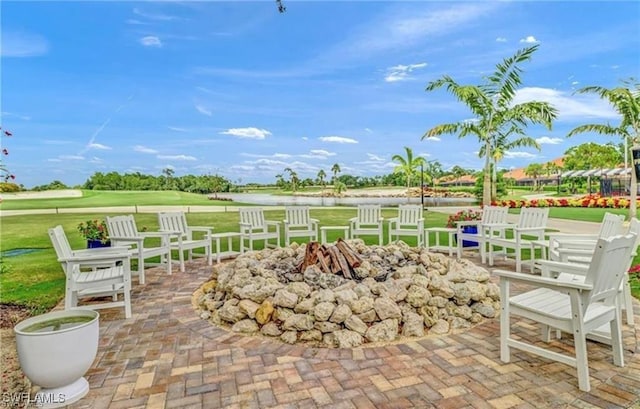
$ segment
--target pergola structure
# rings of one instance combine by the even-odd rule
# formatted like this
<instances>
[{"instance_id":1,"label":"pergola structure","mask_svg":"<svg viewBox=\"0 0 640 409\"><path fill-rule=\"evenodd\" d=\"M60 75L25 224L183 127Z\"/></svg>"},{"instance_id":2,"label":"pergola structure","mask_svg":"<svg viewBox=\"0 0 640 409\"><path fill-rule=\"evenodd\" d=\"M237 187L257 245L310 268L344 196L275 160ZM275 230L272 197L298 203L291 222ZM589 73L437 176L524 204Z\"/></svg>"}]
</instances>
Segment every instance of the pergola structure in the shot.
<instances>
[{"instance_id":1,"label":"pergola structure","mask_svg":"<svg viewBox=\"0 0 640 409\"><path fill-rule=\"evenodd\" d=\"M584 177L588 178L589 193L591 193L591 177L600 177L600 193L604 196L610 196L614 194L614 192L619 195L627 194L628 188L627 178L629 178L631 173L631 169L622 167L620 168L599 169L577 170L573 170L562 172L557 175L558 180L557 181L559 186L562 179L567 179ZM613 181L617 179L617 189L614 190Z\"/></svg>"}]
</instances>

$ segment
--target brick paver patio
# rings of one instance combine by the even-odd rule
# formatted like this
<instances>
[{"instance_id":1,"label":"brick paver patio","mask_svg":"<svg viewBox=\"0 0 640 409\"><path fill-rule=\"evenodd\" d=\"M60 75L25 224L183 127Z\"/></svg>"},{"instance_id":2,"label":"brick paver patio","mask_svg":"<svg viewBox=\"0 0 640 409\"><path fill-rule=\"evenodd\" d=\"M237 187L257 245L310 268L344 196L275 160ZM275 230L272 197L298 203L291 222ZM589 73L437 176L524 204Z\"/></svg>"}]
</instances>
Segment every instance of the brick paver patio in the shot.
<instances>
[{"instance_id":1,"label":"brick paver patio","mask_svg":"<svg viewBox=\"0 0 640 409\"><path fill-rule=\"evenodd\" d=\"M147 285L133 285L133 318L125 321L122 309L102 310L101 315L101 336L97 359L87 375L91 388L88 395L71 407L76 408L372 408L592 408L640 407L640 356L638 346L640 335L640 304L636 302L636 330L624 326L625 368L614 366L609 348L593 342L589 343L589 361L592 391L588 394L579 390L575 370L568 366L514 350L511 364L503 364L499 358L499 319L488 320L465 332L451 335L416 339L392 345L349 349L327 349L288 345L264 338L240 336L213 326L199 318L191 304L193 291L210 276L211 268L199 261L188 265L186 274L175 271L170 277L160 268L147 270ZM517 333L540 338L538 329L524 321L518 325ZM572 339L568 336L555 342L560 350L572 349Z\"/></svg>"}]
</instances>

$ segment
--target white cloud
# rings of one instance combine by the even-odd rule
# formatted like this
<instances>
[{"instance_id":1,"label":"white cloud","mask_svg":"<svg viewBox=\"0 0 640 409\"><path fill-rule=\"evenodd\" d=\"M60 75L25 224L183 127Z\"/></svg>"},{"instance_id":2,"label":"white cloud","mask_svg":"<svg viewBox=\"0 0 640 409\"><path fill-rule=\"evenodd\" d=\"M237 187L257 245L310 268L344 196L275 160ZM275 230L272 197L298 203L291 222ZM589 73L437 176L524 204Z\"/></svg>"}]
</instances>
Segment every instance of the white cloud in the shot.
<instances>
[{"instance_id":1,"label":"white cloud","mask_svg":"<svg viewBox=\"0 0 640 409\"><path fill-rule=\"evenodd\" d=\"M59 158L63 160L85 160L85 157L80 155L60 155Z\"/></svg>"},{"instance_id":2,"label":"white cloud","mask_svg":"<svg viewBox=\"0 0 640 409\"><path fill-rule=\"evenodd\" d=\"M3 57L30 57L43 55L48 53L49 49L49 45L46 39L40 35L32 33L5 31L3 29L2 36L2 45L0 48L0 55Z\"/></svg>"},{"instance_id":3,"label":"white cloud","mask_svg":"<svg viewBox=\"0 0 640 409\"><path fill-rule=\"evenodd\" d=\"M302 139L306 141L307 139L308 141L308 137L302 137Z\"/></svg>"},{"instance_id":4,"label":"white cloud","mask_svg":"<svg viewBox=\"0 0 640 409\"><path fill-rule=\"evenodd\" d=\"M195 107L197 111L204 115L208 116L212 116L212 111L200 104L196 104Z\"/></svg>"},{"instance_id":5,"label":"white cloud","mask_svg":"<svg viewBox=\"0 0 640 409\"><path fill-rule=\"evenodd\" d=\"M495 41L498 42L507 42L507 39L504 37L497 37Z\"/></svg>"},{"instance_id":6,"label":"white cloud","mask_svg":"<svg viewBox=\"0 0 640 409\"><path fill-rule=\"evenodd\" d=\"M386 160L382 157L371 153L367 153L367 155L370 161L381 162L385 161Z\"/></svg>"},{"instance_id":7,"label":"white cloud","mask_svg":"<svg viewBox=\"0 0 640 409\"><path fill-rule=\"evenodd\" d=\"M248 127L246 128L232 128L220 133L222 134L235 136L241 138L255 139L262 140L268 136L273 134L267 130L263 129L259 129L254 127Z\"/></svg>"},{"instance_id":8,"label":"white cloud","mask_svg":"<svg viewBox=\"0 0 640 409\"><path fill-rule=\"evenodd\" d=\"M287 159L292 157L292 155L284 153L275 153L270 155L258 154L246 153L242 153L239 155L243 156L261 158L270 158Z\"/></svg>"},{"instance_id":9,"label":"white cloud","mask_svg":"<svg viewBox=\"0 0 640 409\"><path fill-rule=\"evenodd\" d=\"M104 160L98 157L96 157L94 156L90 161L90 163L96 164L100 164L104 163Z\"/></svg>"},{"instance_id":10,"label":"white cloud","mask_svg":"<svg viewBox=\"0 0 640 409\"><path fill-rule=\"evenodd\" d=\"M578 85L579 83L579 81L573 81L572 80L571 85Z\"/></svg>"},{"instance_id":11,"label":"white cloud","mask_svg":"<svg viewBox=\"0 0 640 409\"><path fill-rule=\"evenodd\" d=\"M5 117L14 117L23 120L27 121L31 120L31 117L29 116L22 115L9 112L4 111L6 112L0 112L0 116Z\"/></svg>"},{"instance_id":12,"label":"white cloud","mask_svg":"<svg viewBox=\"0 0 640 409\"><path fill-rule=\"evenodd\" d=\"M152 20L165 21L169 21L178 19L178 17L169 15L160 14L156 14L145 12L137 8L133 8L133 13L142 17Z\"/></svg>"},{"instance_id":13,"label":"white cloud","mask_svg":"<svg viewBox=\"0 0 640 409\"><path fill-rule=\"evenodd\" d=\"M559 138L553 138L545 136L545 137L536 138L536 142L539 144L553 144L553 145L562 143L563 139Z\"/></svg>"},{"instance_id":14,"label":"white cloud","mask_svg":"<svg viewBox=\"0 0 640 409\"><path fill-rule=\"evenodd\" d=\"M320 149L316 149L318 150L311 150L310 153L317 156L334 156L337 154L335 153Z\"/></svg>"},{"instance_id":15,"label":"white cloud","mask_svg":"<svg viewBox=\"0 0 640 409\"><path fill-rule=\"evenodd\" d=\"M194 161L198 160L195 157L187 155L157 155L157 159L168 160L189 161Z\"/></svg>"},{"instance_id":16,"label":"white cloud","mask_svg":"<svg viewBox=\"0 0 640 409\"><path fill-rule=\"evenodd\" d=\"M431 136L433 137L428 137L423 139L424 141L428 141L437 142L441 141L441 138L438 136Z\"/></svg>"},{"instance_id":17,"label":"white cloud","mask_svg":"<svg viewBox=\"0 0 640 409\"><path fill-rule=\"evenodd\" d=\"M364 128L364 130L368 133L373 133L373 131L369 128Z\"/></svg>"},{"instance_id":18,"label":"white cloud","mask_svg":"<svg viewBox=\"0 0 640 409\"><path fill-rule=\"evenodd\" d=\"M87 147L88 149L107 150L111 150L112 148L108 146L98 143L90 143Z\"/></svg>"},{"instance_id":19,"label":"white cloud","mask_svg":"<svg viewBox=\"0 0 640 409\"><path fill-rule=\"evenodd\" d=\"M535 158L538 156L536 155L531 153L519 151L508 151L504 153L505 158L521 158L530 159Z\"/></svg>"},{"instance_id":20,"label":"white cloud","mask_svg":"<svg viewBox=\"0 0 640 409\"><path fill-rule=\"evenodd\" d=\"M188 132L188 129L177 127L175 127L169 126L168 129L177 132Z\"/></svg>"},{"instance_id":21,"label":"white cloud","mask_svg":"<svg viewBox=\"0 0 640 409\"><path fill-rule=\"evenodd\" d=\"M147 25L150 24L136 19L128 19L125 21L127 24L136 25Z\"/></svg>"},{"instance_id":22,"label":"white cloud","mask_svg":"<svg viewBox=\"0 0 640 409\"><path fill-rule=\"evenodd\" d=\"M528 36L520 40L520 43L534 44L540 42L533 36Z\"/></svg>"},{"instance_id":23,"label":"white cloud","mask_svg":"<svg viewBox=\"0 0 640 409\"><path fill-rule=\"evenodd\" d=\"M417 69L423 68L427 66L427 63L416 63L418 64L402 65L398 65L391 67L387 68L387 74L385 78L385 82L394 82L406 80L412 78L408 75L412 72Z\"/></svg>"},{"instance_id":24,"label":"white cloud","mask_svg":"<svg viewBox=\"0 0 640 409\"><path fill-rule=\"evenodd\" d=\"M58 158L51 158L46 160L49 162L62 162L62 160Z\"/></svg>"},{"instance_id":25,"label":"white cloud","mask_svg":"<svg viewBox=\"0 0 640 409\"><path fill-rule=\"evenodd\" d=\"M343 143L354 144L358 143L358 141L354 139L345 137L337 136L327 136L323 137L319 137L318 139L324 142L337 143Z\"/></svg>"},{"instance_id":26,"label":"white cloud","mask_svg":"<svg viewBox=\"0 0 640 409\"><path fill-rule=\"evenodd\" d=\"M140 37L139 42L143 45L149 47L155 47L159 48L163 46L163 44L160 39L156 36L146 36L141 38Z\"/></svg>"},{"instance_id":27,"label":"white cloud","mask_svg":"<svg viewBox=\"0 0 640 409\"><path fill-rule=\"evenodd\" d=\"M564 92L546 88L532 87L525 87L517 91L513 101L514 104L535 100L548 102L558 109L558 120L583 121L588 118L619 119L619 116L608 103L600 98L596 95L584 94L571 95Z\"/></svg>"},{"instance_id":28,"label":"white cloud","mask_svg":"<svg viewBox=\"0 0 640 409\"><path fill-rule=\"evenodd\" d=\"M136 152L151 154L157 154L158 152L157 150L140 145L137 145L132 149Z\"/></svg>"}]
</instances>

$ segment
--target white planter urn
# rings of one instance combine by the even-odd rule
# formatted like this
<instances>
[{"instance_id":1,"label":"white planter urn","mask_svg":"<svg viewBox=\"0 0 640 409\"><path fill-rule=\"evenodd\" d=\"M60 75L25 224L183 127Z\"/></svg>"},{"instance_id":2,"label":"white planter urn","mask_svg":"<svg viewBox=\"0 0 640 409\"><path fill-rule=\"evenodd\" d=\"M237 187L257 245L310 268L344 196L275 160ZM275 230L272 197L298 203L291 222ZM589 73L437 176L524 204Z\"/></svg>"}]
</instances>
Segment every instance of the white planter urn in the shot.
<instances>
[{"instance_id":1,"label":"white planter urn","mask_svg":"<svg viewBox=\"0 0 640 409\"><path fill-rule=\"evenodd\" d=\"M99 338L99 315L97 311L82 309L74 310L56 311L29 318L17 324L14 328L19 360L22 370L32 383L42 388L33 398L32 402L40 407L49 408L62 407L77 401L89 392L89 384L83 376L91 366L96 356Z\"/></svg>"}]
</instances>

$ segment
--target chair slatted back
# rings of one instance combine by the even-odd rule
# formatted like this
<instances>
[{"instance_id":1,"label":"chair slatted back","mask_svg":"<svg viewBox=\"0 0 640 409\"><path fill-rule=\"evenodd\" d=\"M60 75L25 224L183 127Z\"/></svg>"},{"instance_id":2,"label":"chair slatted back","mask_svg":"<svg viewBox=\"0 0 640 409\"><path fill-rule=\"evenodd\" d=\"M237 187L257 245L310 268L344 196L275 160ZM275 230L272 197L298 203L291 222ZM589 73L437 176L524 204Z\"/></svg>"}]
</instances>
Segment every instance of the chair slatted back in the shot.
<instances>
[{"instance_id":1,"label":"chair slatted back","mask_svg":"<svg viewBox=\"0 0 640 409\"><path fill-rule=\"evenodd\" d=\"M520 228L542 228L546 227L549 212L549 208L523 208L522 207L517 226Z\"/></svg>"},{"instance_id":2,"label":"chair slatted back","mask_svg":"<svg viewBox=\"0 0 640 409\"><path fill-rule=\"evenodd\" d=\"M602 238L598 240L593 257L586 275L585 283L593 285L593 290L585 294L590 298L583 300L585 306L593 302L605 301L606 304L613 305L620 288L625 273L628 268L629 262L637 236L634 234L628 234L623 236L616 236L609 238Z\"/></svg>"},{"instance_id":3,"label":"chair slatted back","mask_svg":"<svg viewBox=\"0 0 640 409\"><path fill-rule=\"evenodd\" d=\"M59 261L61 261L70 258L72 255L72 250L65 233L61 225L58 225L48 230L49 235ZM65 265L63 262L63 267Z\"/></svg>"},{"instance_id":4,"label":"chair slatted back","mask_svg":"<svg viewBox=\"0 0 640 409\"><path fill-rule=\"evenodd\" d=\"M422 206L418 205L399 205L398 210L398 225L417 225L419 219L423 218L423 211Z\"/></svg>"},{"instance_id":5,"label":"chair slatted back","mask_svg":"<svg viewBox=\"0 0 640 409\"><path fill-rule=\"evenodd\" d=\"M481 224L503 224L507 222L508 207L504 206L484 206L482 212Z\"/></svg>"},{"instance_id":6,"label":"chair slatted back","mask_svg":"<svg viewBox=\"0 0 640 409\"><path fill-rule=\"evenodd\" d=\"M381 205L359 205L357 209L357 224L361 226L364 225L379 225L381 216Z\"/></svg>"},{"instance_id":7,"label":"chair slatted back","mask_svg":"<svg viewBox=\"0 0 640 409\"><path fill-rule=\"evenodd\" d=\"M118 237L133 238L139 238L138 230L133 215L123 215L119 216L106 217L106 221L108 228L110 236ZM117 243L113 243L112 239L112 245L117 245Z\"/></svg>"},{"instance_id":8,"label":"chair slatted back","mask_svg":"<svg viewBox=\"0 0 640 409\"><path fill-rule=\"evenodd\" d=\"M261 229L266 227L264 215L264 212L262 208L240 208L239 212L240 214L240 223L250 225L251 230L257 229Z\"/></svg>"},{"instance_id":9,"label":"chair slatted back","mask_svg":"<svg viewBox=\"0 0 640 409\"><path fill-rule=\"evenodd\" d=\"M285 217L290 227L306 227L310 225L309 207L305 206L286 206L285 209Z\"/></svg>"},{"instance_id":10,"label":"chair slatted back","mask_svg":"<svg viewBox=\"0 0 640 409\"><path fill-rule=\"evenodd\" d=\"M598 234L598 238L605 238L614 236L622 234L623 228L624 216L606 212L602 220Z\"/></svg>"},{"instance_id":11,"label":"chair slatted back","mask_svg":"<svg viewBox=\"0 0 640 409\"><path fill-rule=\"evenodd\" d=\"M184 212L159 212L158 217L159 227L161 231L165 231L180 232L184 236L188 236L188 226Z\"/></svg>"}]
</instances>

